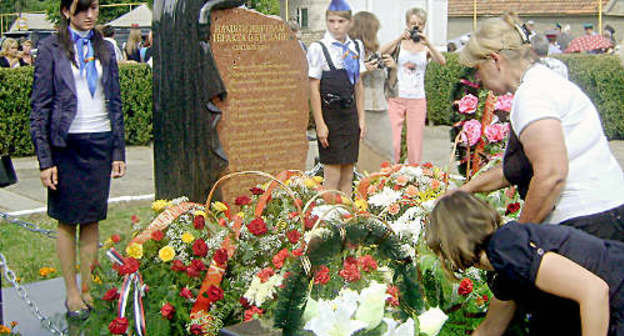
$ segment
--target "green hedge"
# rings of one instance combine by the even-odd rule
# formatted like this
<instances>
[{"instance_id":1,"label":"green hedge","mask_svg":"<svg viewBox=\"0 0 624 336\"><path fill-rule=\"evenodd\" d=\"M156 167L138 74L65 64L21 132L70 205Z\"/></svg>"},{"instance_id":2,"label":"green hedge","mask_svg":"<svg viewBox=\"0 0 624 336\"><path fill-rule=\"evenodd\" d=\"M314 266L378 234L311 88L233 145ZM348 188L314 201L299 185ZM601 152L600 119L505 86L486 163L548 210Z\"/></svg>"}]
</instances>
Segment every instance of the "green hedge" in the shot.
<instances>
[{"instance_id":1,"label":"green hedge","mask_svg":"<svg viewBox=\"0 0 624 336\"><path fill-rule=\"evenodd\" d=\"M8 69L0 68L0 154L10 153L15 156L25 156L34 154L34 149L30 137L29 129L30 101L33 71L33 67L24 67L15 69ZM125 137L128 145L144 145L149 143L152 139L152 79L150 67L143 65L120 65L120 82L124 116L125 114Z\"/></svg>"},{"instance_id":2,"label":"green hedge","mask_svg":"<svg viewBox=\"0 0 624 336\"><path fill-rule=\"evenodd\" d=\"M581 87L594 103L601 117L606 136L611 140L624 138L624 69L620 60L617 56L607 55L562 55L558 58L568 65L569 79ZM432 123L440 125L451 125L450 99L453 86L456 82L459 74L463 72L463 67L457 63L457 54L446 54L447 64L442 66L432 62L427 69L425 84L428 103L428 118Z\"/></svg>"}]
</instances>

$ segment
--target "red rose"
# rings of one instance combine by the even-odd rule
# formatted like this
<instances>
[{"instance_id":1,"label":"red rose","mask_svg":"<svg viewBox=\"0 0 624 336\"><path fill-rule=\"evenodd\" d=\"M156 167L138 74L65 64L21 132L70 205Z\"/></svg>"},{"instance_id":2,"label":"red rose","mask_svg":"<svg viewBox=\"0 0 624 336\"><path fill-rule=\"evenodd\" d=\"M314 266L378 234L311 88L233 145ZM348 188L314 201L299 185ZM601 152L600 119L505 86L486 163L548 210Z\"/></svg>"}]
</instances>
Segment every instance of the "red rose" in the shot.
<instances>
[{"instance_id":1,"label":"red rose","mask_svg":"<svg viewBox=\"0 0 624 336\"><path fill-rule=\"evenodd\" d=\"M343 266L346 267L348 265L353 265L357 266L358 264L358 263L357 259L352 256L350 256L346 258L345 259L343 262Z\"/></svg>"},{"instance_id":2,"label":"red rose","mask_svg":"<svg viewBox=\"0 0 624 336\"><path fill-rule=\"evenodd\" d=\"M205 242L201 239L197 239L193 244L192 248L194 255L201 257L205 257L207 255L208 249L208 248Z\"/></svg>"},{"instance_id":3,"label":"red rose","mask_svg":"<svg viewBox=\"0 0 624 336\"><path fill-rule=\"evenodd\" d=\"M243 306L243 308L247 309L250 308L250 304L248 300L244 297L242 297L239 299L239 303Z\"/></svg>"},{"instance_id":4,"label":"red rose","mask_svg":"<svg viewBox=\"0 0 624 336\"><path fill-rule=\"evenodd\" d=\"M520 203L517 202L508 204L505 214L506 215L513 214L520 210Z\"/></svg>"},{"instance_id":5,"label":"red rose","mask_svg":"<svg viewBox=\"0 0 624 336\"><path fill-rule=\"evenodd\" d=\"M162 231L158 230L153 232L152 231L151 238L152 240L157 241L161 241L164 237L164 233Z\"/></svg>"},{"instance_id":6,"label":"red rose","mask_svg":"<svg viewBox=\"0 0 624 336\"><path fill-rule=\"evenodd\" d=\"M131 218L131 222L134 224L138 223L140 220L138 216L136 215L132 215Z\"/></svg>"},{"instance_id":7,"label":"red rose","mask_svg":"<svg viewBox=\"0 0 624 336\"><path fill-rule=\"evenodd\" d=\"M262 218L258 217L250 222L247 226L248 230L253 234L257 236L265 234L268 230L267 229L266 224Z\"/></svg>"},{"instance_id":8,"label":"red rose","mask_svg":"<svg viewBox=\"0 0 624 336\"><path fill-rule=\"evenodd\" d=\"M251 199L247 196L240 196L235 199L235 204L239 206L242 206L247 205L251 203Z\"/></svg>"},{"instance_id":9,"label":"red rose","mask_svg":"<svg viewBox=\"0 0 624 336\"><path fill-rule=\"evenodd\" d=\"M113 301L119 298L119 293L117 288L115 287L113 287L106 292L102 298L102 300L109 301Z\"/></svg>"},{"instance_id":10,"label":"red rose","mask_svg":"<svg viewBox=\"0 0 624 336\"><path fill-rule=\"evenodd\" d=\"M293 250L292 253L293 256L299 257L304 255L304 250L305 246L303 246Z\"/></svg>"},{"instance_id":11,"label":"red rose","mask_svg":"<svg viewBox=\"0 0 624 336\"><path fill-rule=\"evenodd\" d=\"M316 273L314 280L314 284L326 284L330 281L329 269L326 265L322 265Z\"/></svg>"},{"instance_id":12,"label":"red rose","mask_svg":"<svg viewBox=\"0 0 624 336\"><path fill-rule=\"evenodd\" d=\"M166 303L161 309L161 315L165 318L169 320L171 320L172 319L175 312L175 310L174 306L169 303Z\"/></svg>"},{"instance_id":13,"label":"red rose","mask_svg":"<svg viewBox=\"0 0 624 336\"><path fill-rule=\"evenodd\" d=\"M288 239L291 244L296 244L299 240L301 236L301 235L298 230L292 230L288 232L287 231L286 235Z\"/></svg>"},{"instance_id":14,"label":"red rose","mask_svg":"<svg viewBox=\"0 0 624 336\"><path fill-rule=\"evenodd\" d=\"M344 278L347 282L355 282L359 280L361 276L359 269L358 270L357 265L353 264L347 264L349 265L345 265L343 269L339 271L339 275Z\"/></svg>"},{"instance_id":15,"label":"red rose","mask_svg":"<svg viewBox=\"0 0 624 336\"><path fill-rule=\"evenodd\" d=\"M269 267L262 269L257 275L261 280L262 283L265 283L271 277L275 274L274 270L270 267Z\"/></svg>"},{"instance_id":16,"label":"red rose","mask_svg":"<svg viewBox=\"0 0 624 336\"><path fill-rule=\"evenodd\" d=\"M366 255L364 256L363 256L358 259L358 263L363 271L368 272L370 272L377 269L377 264L373 257L370 255Z\"/></svg>"},{"instance_id":17,"label":"red rose","mask_svg":"<svg viewBox=\"0 0 624 336\"><path fill-rule=\"evenodd\" d=\"M121 335L126 333L128 325L128 321L127 318L123 317L121 318L115 318L108 326L109 331L113 334Z\"/></svg>"},{"instance_id":18,"label":"red rose","mask_svg":"<svg viewBox=\"0 0 624 336\"><path fill-rule=\"evenodd\" d=\"M135 259L131 257L126 257L128 258L123 258L124 265L120 265L116 264L112 267L117 270L120 275L132 274L133 273L137 271L140 265L138 261L138 260Z\"/></svg>"},{"instance_id":19,"label":"red rose","mask_svg":"<svg viewBox=\"0 0 624 336\"><path fill-rule=\"evenodd\" d=\"M299 212L297 211L292 211L294 212L290 212L288 215L288 219L292 219L291 220L299 215Z\"/></svg>"},{"instance_id":20,"label":"red rose","mask_svg":"<svg viewBox=\"0 0 624 336\"><path fill-rule=\"evenodd\" d=\"M202 335L203 333L203 331L201 326L197 324L192 324L190 328L190 330L191 334L196 335Z\"/></svg>"},{"instance_id":21,"label":"red rose","mask_svg":"<svg viewBox=\"0 0 624 336\"><path fill-rule=\"evenodd\" d=\"M482 298L484 302L488 302L489 300L489 298L487 294L484 294L482 297Z\"/></svg>"},{"instance_id":22,"label":"red rose","mask_svg":"<svg viewBox=\"0 0 624 336\"><path fill-rule=\"evenodd\" d=\"M213 258L217 264L221 266L225 265L228 259L228 257L227 250L224 248L222 248L215 251Z\"/></svg>"},{"instance_id":23,"label":"red rose","mask_svg":"<svg viewBox=\"0 0 624 336\"><path fill-rule=\"evenodd\" d=\"M195 259L191 261L191 267L192 267L198 270L198 271L202 271L206 270L206 266L205 265L202 261L198 259Z\"/></svg>"},{"instance_id":24,"label":"red rose","mask_svg":"<svg viewBox=\"0 0 624 336\"><path fill-rule=\"evenodd\" d=\"M208 298L211 302L215 302L223 299L224 297L224 291L220 287L213 285L211 285L208 289L203 295Z\"/></svg>"},{"instance_id":25,"label":"red rose","mask_svg":"<svg viewBox=\"0 0 624 336\"><path fill-rule=\"evenodd\" d=\"M111 240L115 243L119 243L121 240L121 238L119 234L115 234L111 235Z\"/></svg>"},{"instance_id":26,"label":"red rose","mask_svg":"<svg viewBox=\"0 0 624 336\"><path fill-rule=\"evenodd\" d=\"M203 230L205 226L205 219L203 215L197 215L194 217L193 224L195 229L199 230Z\"/></svg>"},{"instance_id":27,"label":"red rose","mask_svg":"<svg viewBox=\"0 0 624 336\"><path fill-rule=\"evenodd\" d=\"M201 271L195 268L191 265L186 268L187 275L192 278L197 277L198 277L201 275Z\"/></svg>"},{"instance_id":28,"label":"red rose","mask_svg":"<svg viewBox=\"0 0 624 336\"><path fill-rule=\"evenodd\" d=\"M255 195L262 195L265 191L262 189L257 187L253 187L249 189L252 194Z\"/></svg>"},{"instance_id":29,"label":"red rose","mask_svg":"<svg viewBox=\"0 0 624 336\"><path fill-rule=\"evenodd\" d=\"M312 215L314 216L307 216L305 219L305 228L308 229L312 229L316 223L319 217L316 215Z\"/></svg>"},{"instance_id":30,"label":"red rose","mask_svg":"<svg viewBox=\"0 0 624 336\"><path fill-rule=\"evenodd\" d=\"M244 320L245 322L250 321L262 315L263 314L263 310L255 306L251 306L251 308L250 308L244 312Z\"/></svg>"},{"instance_id":31,"label":"red rose","mask_svg":"<svg viewBox=\"0 0 624 336\"><path fill-rule=\"evenodd\" d=\"M186 271L186 266L183 262L178 259L175 259L172 264L171 269L171 270L180 272L182 271Z\"/></svg>"},{"instance_id":32,"label":"red rose","mask_svg":"<svg viewBox=\"0 0 624 336\"><path fill-rule=\"evenodd\" d=\"M193 299L193 294L190 289L189 289L185 287L181 289L179 293L179 296L182 297L189 299Z\"/></svg>"},{"instance_id":33,"label":"red rose","mask_svg":"<svg viewBox=\"0 0 624 336\"><path fill-rule=\"evenodd\" d=\"M465 296L466 296L472 292L473 290L473 285L472 280L468 278L464 278L460 283L458 290L458 294Z\"/></svg>"}]
</instances>

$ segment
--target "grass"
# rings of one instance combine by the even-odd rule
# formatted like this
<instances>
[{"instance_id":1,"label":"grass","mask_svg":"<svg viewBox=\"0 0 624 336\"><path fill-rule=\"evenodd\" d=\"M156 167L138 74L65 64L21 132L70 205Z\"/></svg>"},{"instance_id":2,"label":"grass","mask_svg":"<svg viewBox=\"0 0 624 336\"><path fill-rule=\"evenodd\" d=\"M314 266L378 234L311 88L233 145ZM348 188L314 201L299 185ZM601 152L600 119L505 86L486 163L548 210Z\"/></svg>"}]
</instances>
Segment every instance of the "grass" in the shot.
<instances>
[{"instance_id":1,"label":"grass","mask_svg":"<svg viewBox=\"0 0 624 336\"><path fill-rule=\"evenodd\" d=\"M20 227L0 220L0 251L6 258L10 269L14 271L21 284L49 279L61 276L60 265L56 256L56 241L42 234L31 232ZM111 204L109 206L107 219L99 223L101 244L113 234L118 234L122 237L122 241L127 241L131 232L132 224L131 217L136 214L142 224L146 223L154 217L154 213L151 207L151 201L136 201ZM20 217L24 221L36 224L42 228L56 230L56 222L44 213ZM40 268L50 267L56 270L44 276L40 275ZM11 285L4 279L2 283L3 288ZM106 257L100 248L100 260Z\"/></svg>"}]
</instances>

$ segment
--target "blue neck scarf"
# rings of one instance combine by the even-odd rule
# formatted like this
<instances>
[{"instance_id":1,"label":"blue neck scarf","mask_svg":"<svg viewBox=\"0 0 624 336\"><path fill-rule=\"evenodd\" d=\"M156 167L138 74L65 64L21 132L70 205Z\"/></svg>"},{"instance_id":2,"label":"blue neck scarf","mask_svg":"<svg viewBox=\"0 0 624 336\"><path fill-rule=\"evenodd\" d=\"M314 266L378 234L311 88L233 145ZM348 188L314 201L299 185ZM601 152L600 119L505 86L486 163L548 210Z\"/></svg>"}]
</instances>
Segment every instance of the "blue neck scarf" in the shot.
<instances>
[{"instance_id":1,"label":"blue neck scarf","mask_svg":"<svg viewBox=\"0 0 624 336\"><path fill-rule=\"evenodd\" d=\"M82 76L86 68L86 77L89 90L93 98L97 85L98 76L95 63L94 50L91 41L93 34L92 30L84 37L75 32L71 29L68 28L76 47L78 54L80 75ZM84 50L85 44L87 47L86 56Z\"/></svg>"},{"instance_id":2,"label":"blue neck scarf","mask_svg":"<svg viewBox=\"0 0 624 336\"><path fill-rule=\"evenodd\" d=\"M332 44L342 48L342 57L344 61L344 67L347 73L350 82L353 86L359 77L360 73L359 56L349 49L349 43L352 41L348 41L343 44L337 41Z\"/></svg>"}]
</instances>

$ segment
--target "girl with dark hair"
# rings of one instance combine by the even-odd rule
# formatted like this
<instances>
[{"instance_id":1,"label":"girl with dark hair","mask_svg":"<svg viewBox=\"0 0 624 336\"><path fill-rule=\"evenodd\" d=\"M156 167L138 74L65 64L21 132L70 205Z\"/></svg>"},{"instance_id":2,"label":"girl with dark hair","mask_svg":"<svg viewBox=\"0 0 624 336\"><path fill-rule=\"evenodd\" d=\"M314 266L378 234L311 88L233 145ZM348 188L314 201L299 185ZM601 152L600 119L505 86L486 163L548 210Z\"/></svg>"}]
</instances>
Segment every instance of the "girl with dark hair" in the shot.
<instances>
[{"instance_id":1,"label":"girl with dark hair","mask_svg":"<svg viewBox=\"0 0 624 336\"><path fill-rule=\"evenodd\" d=\"M582 231L567 226L511 222L501 226L501 217L490 205L466 192L458 191L441 198L433 210L426 231L427 245L439 256L446 271L452 276L472 266L493 272L487 282L496 297L491 301L486 318L472 335L503 335L517 308L522 307L531 314L529 335L596 335L623 336L624 330L624 244L616 241L598 239Z\"/></svg>"},{"instance_id":2,"label":"girl with dark hair","mask_svg":"<svg viewBox=\"0 0 624 336\"><path fill-rule=\"evenodd\" d=\"M91 278L90 270L96 259L98 239L98 221L105 219L111 178L122 177L125 173L125 162L124 124L121 103L118 69L113 47L94 27L99 15L99 0L60 0L61 22L58 33L40 42L36 61L31 101L32 109L30 118L32 139L38 156L42 184L48 189L48 215L58 220L57 254L60 260L64 278L67 298L65 302L68 318L86 319L93 300L89 293ZM79 243L81 280L82 286L79 291L75 274L76 258L76 228L80 226Z\"/></svg>"}]
</instances>

